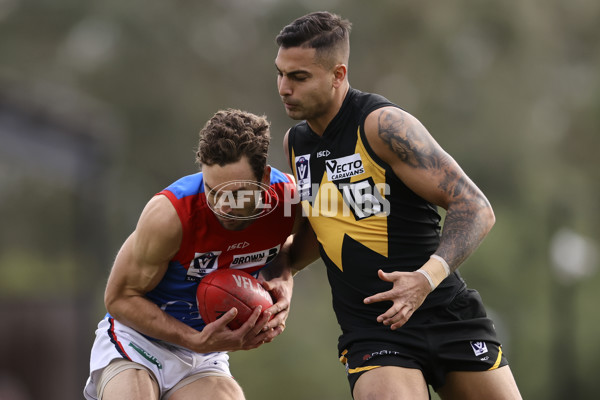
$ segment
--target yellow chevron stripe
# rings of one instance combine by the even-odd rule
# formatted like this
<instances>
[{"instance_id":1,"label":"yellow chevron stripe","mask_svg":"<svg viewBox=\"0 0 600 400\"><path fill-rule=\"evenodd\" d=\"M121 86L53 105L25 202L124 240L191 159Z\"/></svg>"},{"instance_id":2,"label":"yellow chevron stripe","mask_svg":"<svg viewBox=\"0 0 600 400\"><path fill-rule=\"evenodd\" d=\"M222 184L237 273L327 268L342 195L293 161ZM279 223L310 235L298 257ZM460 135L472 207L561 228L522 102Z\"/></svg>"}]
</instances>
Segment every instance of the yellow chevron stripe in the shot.
<instances>
[{"instance_id":1,"label":"yellow chevron stripe","mask_svg":"<svg viewBox=\"0 0 600 400\"><path fill-rule=\"evenodd\" d=\"M306 200L302 201L303 213L308 216L312 227L327 256L340 270L344 271L342 263L342 250L344 239L346 235L373 251L387 258L389 254L388 231L388 220L386 215L382 214L369 218L357 220L351 211L336 183L329 181L327 171L324 171L320 182L316 181L319 177L313 176L313 183L320 183L312 205ZM378 190L381 195L385 195L385 169L372 160L363 144L359 133L357 133L357 143L354 151L361 156L365 173L351 177L350 182L360 181L367 176L371 176L375 185L371 190ZM295 153L291 159L295 159Z\"/></svg>"},{"instance_id":2,"label":"yellow chevron stripe","mask_svg":"<svg viewBox=\"0 0 600 400\"><path fill-rule=\"evenodd\" d=\"M499 347L499 351L497 359L494 365L490 368L487 370L493 370L498 368L500 364L502 356L502 350L500 345Z\"/></svg>"},{"instance_id":3,"label":"yellow chevron stripe","mask_svg":"<svg viewBox=\"0 0 600 400\"><path fill-rule=\"evenodd\" d=\"M377 366L369 366L351 369L348 370L348 373L351 374L357 373L370 370L381 367L380 365L375 365Z\"/></svg>"}]
</instances>

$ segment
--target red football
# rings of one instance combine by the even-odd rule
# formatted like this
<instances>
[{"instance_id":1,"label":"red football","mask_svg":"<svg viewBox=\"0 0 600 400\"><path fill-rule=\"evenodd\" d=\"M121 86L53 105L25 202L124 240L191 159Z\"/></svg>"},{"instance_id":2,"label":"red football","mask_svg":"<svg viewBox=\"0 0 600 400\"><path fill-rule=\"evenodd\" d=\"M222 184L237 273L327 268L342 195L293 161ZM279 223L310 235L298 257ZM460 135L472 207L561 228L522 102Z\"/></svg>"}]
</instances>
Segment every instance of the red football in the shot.
<instances>
[{"instance_id":1,"label":"red football","mask_svg":"<svg viewBox=\"0 0 600 400\"><path fill-rule=\"evenodd\" d=\"M234 307L238 310L237 317L227 325L232 329L237 329L243 325L257 306L261 305L263 311L274 305L271 296L253 276L241 270L229 269L220 269L205 276L198 285L196 296L199 313L203 320L207 323L213 322Z\"/></svg>"}]
</instances>

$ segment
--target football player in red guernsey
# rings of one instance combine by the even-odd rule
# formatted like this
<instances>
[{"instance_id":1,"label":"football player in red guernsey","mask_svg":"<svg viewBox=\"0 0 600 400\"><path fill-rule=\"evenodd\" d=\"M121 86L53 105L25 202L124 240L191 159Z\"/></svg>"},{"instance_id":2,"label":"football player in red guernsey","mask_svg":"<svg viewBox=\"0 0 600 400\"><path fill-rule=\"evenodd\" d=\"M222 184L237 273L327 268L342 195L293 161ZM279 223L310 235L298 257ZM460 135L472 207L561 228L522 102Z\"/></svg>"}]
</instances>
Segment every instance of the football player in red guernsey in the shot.
<instances>
[{"instance_id":1,"label":"football player in red guernsey","mask_svg":"<svg viewBox=\"0 0 600 400\"><path fill-rule=\"evenodd\" d=\"M199 315L195 296L199 281L211 272L225 268L241 269L255 276L275 258L293 229L296 206L284 200L294 198L295 185L291 177L266 164L270 139L269 124L265 117L238 110L227 109L217 112L201 130L197 156L202 172L181 178L152 198L142 212L134 232L126 239L116 258L107 283L104 300L108 313L98 326L91 356L90 373L84 392L86 399L169 399L176 400L197 399L244 400L243 391L230 374L227 351L252 349L272 340L283 331L291 297L291 275L275 277L271 272L263 277L270 280L264 284L276 301L267 311L257 307L243 326L235 330L226 327L238 311L233 308L213 323L205 323Z\"/></svg>"}]
</instances>

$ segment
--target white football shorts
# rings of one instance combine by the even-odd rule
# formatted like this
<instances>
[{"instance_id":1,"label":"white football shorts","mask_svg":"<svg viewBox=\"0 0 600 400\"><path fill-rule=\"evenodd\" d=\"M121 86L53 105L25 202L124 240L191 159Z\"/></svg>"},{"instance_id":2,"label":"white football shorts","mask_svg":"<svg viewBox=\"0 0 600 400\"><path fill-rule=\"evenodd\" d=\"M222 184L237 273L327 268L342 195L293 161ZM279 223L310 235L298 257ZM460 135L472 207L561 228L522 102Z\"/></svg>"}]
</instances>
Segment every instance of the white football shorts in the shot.
<instances>
[{"instance_id":1,"label":"white football shorts","mask_svg":"<svg viewBox=\"0 0 600 400\"><path fill-rule=\"evenodd\" d=\"M108 380L102 374L105 368L114 360L129 360L142 366L138 369L145 369L151 372L160 389L161 399L167 399L176 390L200 378L207 376L222 376L232 378L229 368L229 357L226 352L196 353L182 347L160 341L150 340L143 335L110 317L108 317L99 322L96 332L96 337L91 351L90 366L90 375L84 389L84 397L88 400L97 400Z\"/></svg>"}]
</instances>

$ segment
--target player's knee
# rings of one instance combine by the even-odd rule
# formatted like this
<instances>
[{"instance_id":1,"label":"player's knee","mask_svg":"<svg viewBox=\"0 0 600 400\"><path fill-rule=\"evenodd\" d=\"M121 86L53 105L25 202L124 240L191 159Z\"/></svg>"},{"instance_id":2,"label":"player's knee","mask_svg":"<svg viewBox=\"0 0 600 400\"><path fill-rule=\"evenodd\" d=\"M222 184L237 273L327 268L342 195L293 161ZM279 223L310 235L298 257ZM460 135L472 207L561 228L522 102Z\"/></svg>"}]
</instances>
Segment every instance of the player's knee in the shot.
<instances>
[{"instance_id":1,"label":"player's knee","mask_svg":"<svg viewBox=\"0 0 600 400\"><path fill-rule=\"evenodd\" d=\"M131 399L159 399L159 393L158 386L149 372L143 369L127 369L120 372L107 382L104 388L101 400L114 400L126 398Z\"/></svg>"},{"instance_id":2,"label":"player's knee","mask_svg":"<svg viewBox=\"0 0 600 400\"><path fill-rule=\"evenodd\" d=\"M184 400L192 398L197 399L198 398L198 393L206 393L211 395L205 399L234 400L245 400L243 392L239 384L234 379L225 377L208 376L197 380L189 384L174 392L170 399L171 400ZM205 397L199 397L204 399Z\"/></svg>"},{"instance_id":3,"label":"player's knee","mask_svg":"<svg viewBox=\"0 0 600 400\"><path fill-rule=\"evenodd\" d=\"M220 393L219 399L236 400L244 400L245 398L241 387L233 378L213 377L217 381L212 385L216 388L216 392ZM210 377L206 379L211 379Z\"/></svg>"},{"instance_id":4,"label":"player's knee","mask_svg":"<svg viewBox=\"0 0 600 400\"><path fill-rule=\"evenodd\" d=\"M365 376L365 374L363 374L356 383L354 387L353 394L354 400L390 400L394 397L389 397L389 390L382 390L388 388L384 386L386 385L375 384L371 382Z\"/></svg>"},{"instance_id":5,"label":"player's knee","mask_svg":"<svg viewBox=\"0 0 600 400\"><path fill-rule=\"evenodd\" d=\"M353 394L354 400L396 400L400 398L395 395L391 394L386 390L382 390L382 387L378 388L373 387L369 388L369 387L357 389L356 386Z\"/></svg>"}]
</instances>

